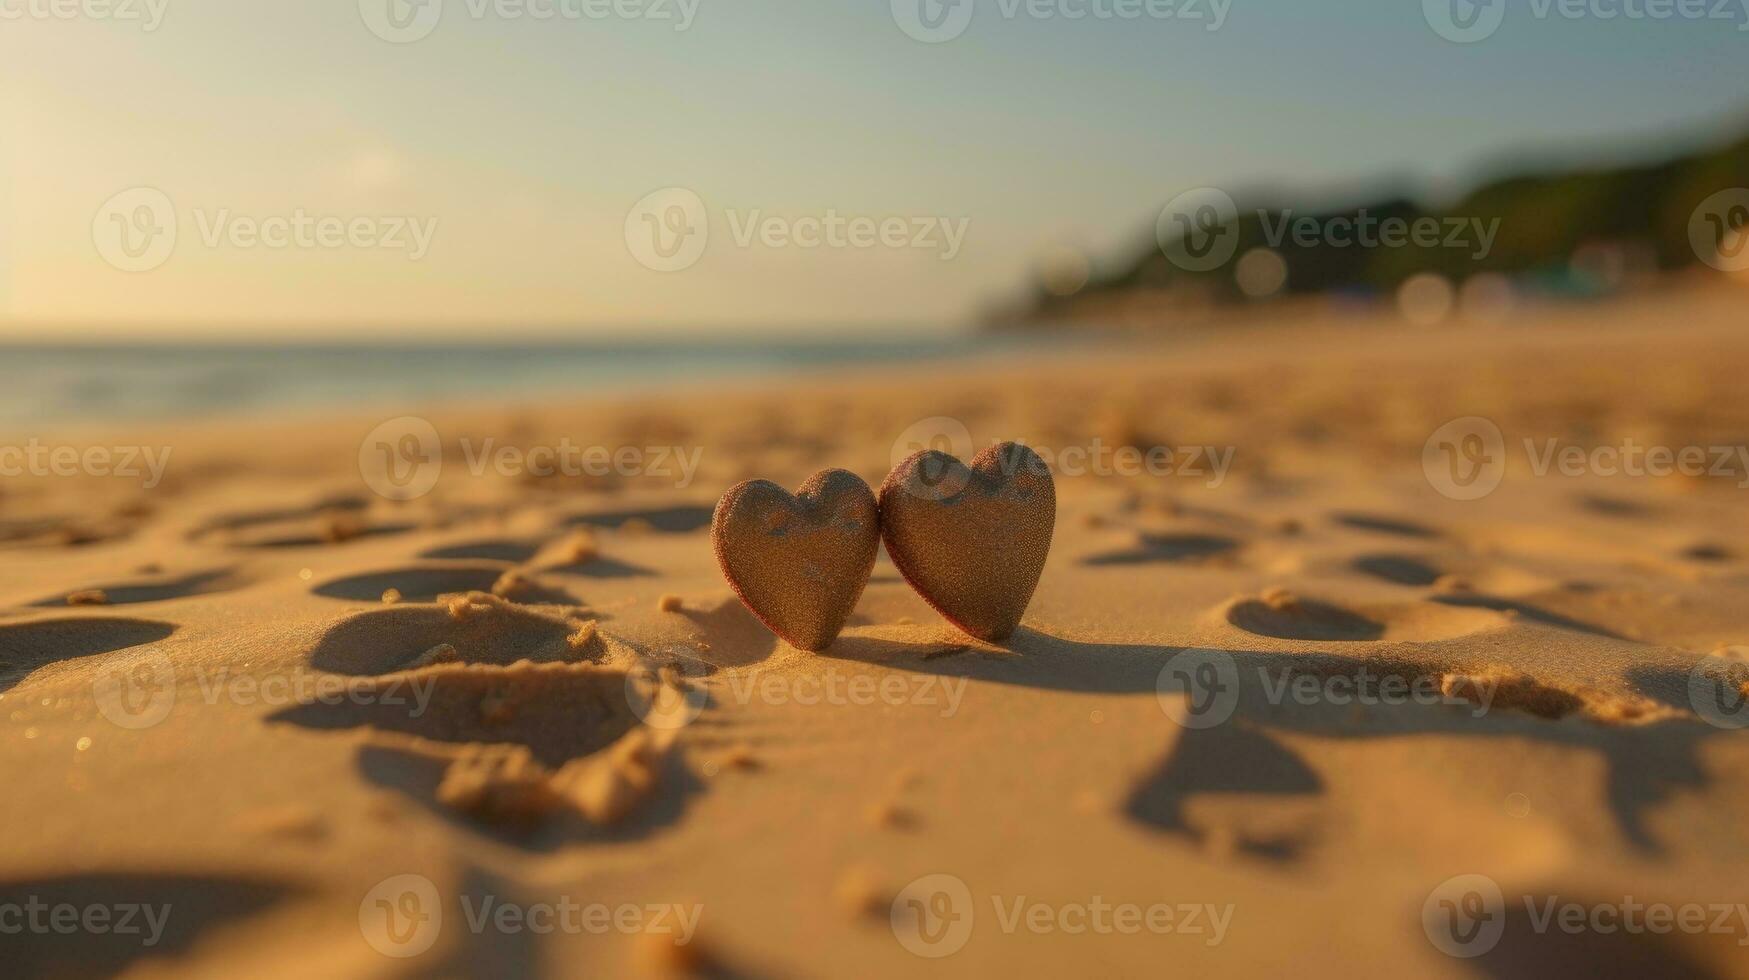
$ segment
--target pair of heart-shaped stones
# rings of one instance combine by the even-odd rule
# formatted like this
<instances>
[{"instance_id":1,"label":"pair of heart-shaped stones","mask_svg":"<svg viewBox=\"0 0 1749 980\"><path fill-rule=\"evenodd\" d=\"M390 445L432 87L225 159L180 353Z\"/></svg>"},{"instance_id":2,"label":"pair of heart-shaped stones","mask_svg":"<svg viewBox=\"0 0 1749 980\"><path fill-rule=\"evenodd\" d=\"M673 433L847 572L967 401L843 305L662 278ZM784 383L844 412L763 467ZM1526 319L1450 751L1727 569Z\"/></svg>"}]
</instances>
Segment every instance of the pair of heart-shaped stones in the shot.
<instances>
[{"instance_id":1,"label":"pair of heart-shaped stones","mask_svg":"<svg viewBox=\"0 0 1749 980\"><path fill-rule=\"evenodd\" d=\"M1045 461L1022 443L1002 443L980 452L968 466L946 453L925 449L893 468L876 496L856 474L836 469L817 472L793 495L769 480L746 481L727 491L714 510L712 541L724 576L745 605L772 631L797 648L818 652L832 643L849 618L870 577L881 541L904 578L932 607L969 635L992 642L1006 639L1019 624L1043 570L1054 528L1056 505L1054 483Z\"/></svg>"}]
</instances>

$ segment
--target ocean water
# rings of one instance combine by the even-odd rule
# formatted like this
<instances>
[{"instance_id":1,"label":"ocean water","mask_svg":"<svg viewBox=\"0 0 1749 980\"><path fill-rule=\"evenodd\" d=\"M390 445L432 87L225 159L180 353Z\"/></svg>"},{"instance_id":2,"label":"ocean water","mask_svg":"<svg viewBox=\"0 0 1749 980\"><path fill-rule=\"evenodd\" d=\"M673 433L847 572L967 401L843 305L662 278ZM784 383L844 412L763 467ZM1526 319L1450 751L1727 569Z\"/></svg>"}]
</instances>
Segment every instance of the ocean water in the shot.
<instances>
[{"instance_id":1,"label":"ocean water","mask_svg":"<svg viewBox=\"0 0 1749 980\"><path fill-rule=\"evenodd\" d=\"M502 399L516 401L762 376L804 375L854 366L1024 355L1071 343L1057 339L959 335L851 342L634 342L519 345L440 344L395 346L138 345L134 346L0 346L0 427L11 431L38 424L205 418L326 411L351 408Z\"/></svg>"}]
</instances>

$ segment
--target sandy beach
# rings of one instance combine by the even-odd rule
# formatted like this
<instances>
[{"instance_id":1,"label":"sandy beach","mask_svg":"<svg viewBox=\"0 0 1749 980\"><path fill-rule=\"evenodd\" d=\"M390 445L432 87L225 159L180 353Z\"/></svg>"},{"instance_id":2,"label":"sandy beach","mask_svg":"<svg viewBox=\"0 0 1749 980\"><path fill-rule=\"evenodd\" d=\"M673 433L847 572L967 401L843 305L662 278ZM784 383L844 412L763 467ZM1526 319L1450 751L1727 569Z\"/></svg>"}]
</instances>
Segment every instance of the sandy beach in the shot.
<instances>
[{"instance_id":1,"label":"sandy beach","mask_svg":"<svg viewBox=\"0 0 1749 980\"><path fill-rule=\"evenodd\" d=\"M3 939L19 975L442 977L468 975L972 976L1373 974L1406 966L1425 976L1749 976L1749 744L1741 732L1749 515L1745 509L1748 351L1740 289L1683 287L1626 300L1425 331L1386 319L1197 333L1169 344L668 390L534 406L427 407L286 421L39 434L44 456L0 496L0 826L0 901L51 924ZM1058 511L1050 558L1020 631L1000 646L960 635L907 586L884 553L842 636L817 655L782 644L740 605L713 560L708 526L717 496L744 478L796 486L817 470L842 466L877 486L910 440L952 447L961 428L974 446L1023 440L1054 464ZM56 475L53 448L109 449L100 473ZM103 908L104 924L57 932L54 907Z\"/></svg>"}]
</instances>

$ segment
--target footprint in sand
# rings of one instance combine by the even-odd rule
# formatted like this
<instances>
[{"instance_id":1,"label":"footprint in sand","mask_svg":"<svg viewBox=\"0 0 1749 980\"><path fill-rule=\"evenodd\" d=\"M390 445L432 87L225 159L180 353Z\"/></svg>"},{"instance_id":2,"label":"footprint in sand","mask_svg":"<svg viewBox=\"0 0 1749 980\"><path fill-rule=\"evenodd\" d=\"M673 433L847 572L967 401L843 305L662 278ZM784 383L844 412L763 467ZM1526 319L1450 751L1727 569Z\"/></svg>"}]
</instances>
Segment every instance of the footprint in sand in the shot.
<instances>
[{"instance_id":1,"label":"footprint in sand","mask_svg":"<svg viewBox=\"0 0 1749 980\"><path fill-rule=\"evenodd\" d=\"M379 692L381 697L348 698L337 704L318 701L293 707L272 715L272 721L325 730L363 728L408 734L435 741L468 745L496 743L525 746L536 761L553 768L608 747L642 724L625 694L625 675L619 671L557 663L527 664L501 669L471 669L452 665L375 679L359 690Z\"/></svg>"},{"instance_id":2,"label":"footprint in sand","mask_svg":"<svg viewBox=\"0 0 1749 980\"><path fill-rule=\"evenodd\" d=\"M565 543L574 539L562 536L553 539L531 538L502 538L465 542L428 549L418 554L421 558L439 560L478 560L507 562L523 565L534 563L538 572L587 578L625 578L654 576L654 572L647 568L602 555L592 547L581 558L565 554Z\"/></svg>"},{"instance_id":3,"label":"footprint in sand","mask_svg":"<svg viewBox=\"0 0 1749 980\"><path fill-rule=\"evenodd\" d=\"M229 547L271 549L333 545L363 538L402 533L413 529L415 525L407 522L375 522L370 517L370 500L363 498L348 496L326 499L305 507L258 511L219 516L188 531L187 539L192 542L221 544Z\"/></svg>"},{"instance_id":4,"label":"footprint in sand","mask_svg":"<svg viewBox=\"0 0 1749 980\"><path fill-rule=\"evenodd\" d=\"M657 795L675 806L688 785L672 752L674 733L646 727L632 692L635 679L622 670L578 661L607 653L607 641L577 622L495 601L447 609L393 609L350 617L329 630L312 653L311 665L331 672L365 676L347 687L348 697L313 701L275 713L268 721L316 730L366 730L373 733L358 762L367 779L400 790L447 817L465 816L526 846L554 846L563 841L645 832L663 817L649 814L633 828L614 829ZM446 651L435 662L420 649Z\"/></svg>"},{"instance_id":5,"label":"footprint in sand","mask_svg":"<svg viewBox=\"0 0 1749 980\"><path fill-rule=\"evenodd\" d=\"M1358 572L1394 584L1423 587L1433 585L1444 573L1436 566L1427 561L1412 556L1397 554L1372 554L1355 558L1351 566Z\"/></svg>"},{"instance_id":6,"label":"footprint in sand","mask_svg":"<svg viewBox=\"0 0 1749 980\"><path fill-rule=\"evenodd\" d=\"M95 605L124 605L157 602L232 591L249 583L233 568L219 568L172 576L153 576L115 584L104 584L47 597L30 604L36 607L63 607L78 603L81 598Z\"/></svg>"},{"instance_id":7,"label":"footprint in sand","mask_svg":"<svg viewBox=\"0 0 1749 980\"><path fill-rule=\"evenodd\" d=\"M1275 825L1263 826L1264 815L1279 801L1309 803L1324 792L1323 779L1293 750L1265 733L1246 725L1234 724L1184 732L1158 768L1137 783L1125 804L1125 814L1134 821L1206 846L1224 844L1249 855L1272 860L1289 860L1299 855L1311 838L1302 827L1282 827L1282 813L1267 813ZM1230 841L1215 841L1213 829L1199 824L1189 811L1192 801L1208 796L1234 796L1245 801L1243 828L1226 828Z\"/></svg>"},{"instance_id":8,"label":"footprint in sand","mask_svg":"<svg viewBox=\"0 0 1749 980\"><path fill-rule=\"evenodd\" d=\"M1250 634L1280 639L1319 642L1365 642L1369 641L1434 642L1502 628L1509 623L1506 617L1491 609L1450 606L1433 603L1413 603L1351 609L1329 602L1301 598L1278 588L1258 597L1234 599L1216 610L1217 617Z\"/></svg>"},{"instance_id":9,"label":"footprint in sand","mask_svg":"<svg viewBox=\"0 0 1749 980\"><path fill-rule=\"evenodd\" d=\"M1350 528L1376 533L1416 539L1429 539L1439 537L1441 532L1427 526L1407 520L1385 516L1356 512L1338 512L1331 517L1337 523Z\"/></svg>"},{"instance_id":10,"label":"footprint in sand","mask_svg":"<svg viewBox=\"0 0 1749 980\"><path fill-rule=\"evenodd\" d=\"M630 525L644 526L663 533L689 533L709 527L714 509L708 506L687 505L653 509L634 509L611 511L593 511L570 518L566 523L575 526L623 529Z\"/></svg>"},{"instance_id":11,"label":"footprint in sand","mask_svg":"<svg viewBox=\"0 0 1749 980\"><path fill-rule=\"evenodd\" d=\"M379 675L403 670L419 664L426 654L445 645L453 649L455 663L507 665L523 659L538 662L572 662L601 654L601 639L575 646L582 620L555 613L503 603L474 609L459 617L447 607L396 607L350 615L326 631L309 656L312 668L345 675Z\"/></svg>"},{"instance_id":12,"label":"footprint in sand","mask_svg":"<svg viewBox=\"0 0 1749 980\"><path fill-rule=\"evenodd\" d=\"M1692 545L1682 550L1679 555L1686 560L1709 563L1721 563L1733 561L1736 556L1730 549L1722 545L1704 542Z\"/></svg>"},{"instance_id":13,"label":"footprint in sand","mask_svg":"<svg viewBox=\"0 0 1749 980\"><path fill-rule=\"evenodd\" d=\"M420 558L438 560L482 560L516 563L527 563L540 552L544 544L539 538L502 538L464 542L426 549L418 554Z\"/></svg>"},{"instance_id":14,"label":"footprint in sand","mask_svg":"<svg viewBox=\"0 0 1749 980\"><path fill-rule=\"evenodd\" d=\"M386 591L395 590L403 602L430 603L442 595L471 592L495 592L514 602L526 604L580 605L581 600L567 591L518 572L509 564L488 562L454 562L401 568L350 576L325 583L312 590L317 596L354 601L381 601Z\"/></svg>"},{"instance_id":15,"label":"footprint in sand","mask_svg":"<svg viewBox=\"0 0 1749 980\"><path fill-rule=\"evenodd\" d=\"M1131 548L1093 555L1083 560L1083 564L1093 566L1155 564L1232 564L1242 543L1237 539L1221 535L1193 533L1159 534L1142 533L1137 536L1137 544Z\"/></svg>"},{"instance_id":16,"label":"footprint in sand","mask_svg":"<svg viewBox=\"0 0 1749 980\"><path fill-rule=\"evenodd\" d=\"M42 668L163 640L175 632L176 626L169 623L135 619L58 619L24 623L0 627L0 692L6 691Z\"/></svg>"}]
</instances>

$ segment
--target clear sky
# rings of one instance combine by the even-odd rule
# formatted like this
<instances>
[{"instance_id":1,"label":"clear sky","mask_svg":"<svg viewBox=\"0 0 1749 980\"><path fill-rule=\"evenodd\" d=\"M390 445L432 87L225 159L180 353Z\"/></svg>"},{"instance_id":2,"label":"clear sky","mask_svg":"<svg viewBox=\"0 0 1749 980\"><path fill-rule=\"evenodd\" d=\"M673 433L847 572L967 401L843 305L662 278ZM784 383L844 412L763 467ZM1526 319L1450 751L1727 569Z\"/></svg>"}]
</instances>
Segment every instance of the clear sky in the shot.
<instances>
[{"instance_id":1,"label":"clear sky","mask_svg":"<svg viewBox=\"0 0 1749 980\"><path fill-rule=\"evenodd\" d=\"M496 0L243 0L0 0L0 305L9 332L206 332L227 337L282 336L290 328L397 338L474 324L496 331L694 329L862 333L871 325L955 324L1016 293L1042 255L1066 246L1109 260L1147 238L1160 205L1188 187L1334 187L1390 176L1453 184L1518 151L1579 152L1636 137L1643 153L1749 120L1749 0L1730 0L1732 20L1602 16L1645 0L1597 0L1576 20L1536 0L1505 0L1505 19L1486 40L1458 44L1437 34L1419 0L1150 0L1092 0L970 0L972 17L954 39L928 44L908 34L937 12L951 31L955 9L920 0ZM865 247L812 247L808 221L834 213L844 220L900 218L903 232ZM308 240L267 248L258 238L306 217ZM665 234L703 243L702 254L651 249ZM143 21L79 11L80 3L136 11ZM1111 12L1133 2L1144 14L1133 19L1065 14ZM169 207L177 227L168 240L153 208ZM556 5L581 17L536 18ZM170 251L140 254L152 234Z\"/></svg>"}]
</instances>

